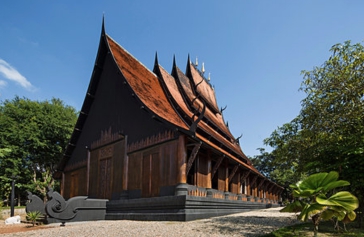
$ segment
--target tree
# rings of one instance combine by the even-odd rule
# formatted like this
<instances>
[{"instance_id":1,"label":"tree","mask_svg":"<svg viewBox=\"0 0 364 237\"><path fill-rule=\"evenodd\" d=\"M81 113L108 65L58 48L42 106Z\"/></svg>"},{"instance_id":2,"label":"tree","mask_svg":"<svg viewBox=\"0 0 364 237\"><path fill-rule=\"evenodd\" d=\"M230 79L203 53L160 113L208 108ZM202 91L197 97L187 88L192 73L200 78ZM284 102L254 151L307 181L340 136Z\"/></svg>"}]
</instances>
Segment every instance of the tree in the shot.
<instances>
[{"instance_id":1,"label":"tree","mask_svg":"<svg viewBox=\"0 0 364 237\"><path fill-rule=\"evenodd\" d=\"M11 182L9 178L3 175L4 174L5 174L6 169L6 165L4 161L5 156L11 152L12 151L8 148L0 148L0 187L0 194L6 194L3 196L7 197L10 195L11 187L10 182ZM1 199L0 201L2 201ZM8 205L8 202L7 203Z\"/></svg>"},{"instance_id":2,"label":"tree","mask_svg":"<svg viewBox=\"0 0 364 237\"><path fill-rule=\"evenodd\" d=\"M16 97L12 100L7 100L0 104L0 127L2 128L0 132L0 149L8 149L12 150L1 158L0 181L0 186L6 186L9 182L12 175L18 176L17 183L18 189L30 189L46 196L46 186L54 187L53 172L61 157L68 141L77 118L76 112L74 108L66 105L59 99L53 99L49 101L38 102L23 98ZM0 193L6 196L5 192Z\"/></svg>"},{"instance_id":3,"label":"tree","mask_svg":"<svg viewBox=\"0 0 364 237\"><path fill-rule=\"evenodd\" d=\"M364 87L364 47L360 44L352 44L348 41L342 44L336 44L331 48L332 56L319 67L315 67L310 71L303 71L303 80L300 90L306 93L306 97L301 102L302 108L298 116L290 122L283 125L273 132L270 137L264 140L266 145L270 145L273 149L270 156L274 158L273 164L282 164L282 166L275 166L283 173L286 168L290 166L294 167L296 176L334 170L340 173L341 177L351 183L349 190L358 197L362 208L364 204Z\"/></svg>"},{"instance_id":4,"label":"tree","mask_svg":"<svg viewBox=\"0 0 364 237\"><path fill-rule=\"evenodd\" d=\"M264 175L269 179L284 187L291 183L295 183L299 181L303 177L296 174L298 166L297 161L293 160L289 161L283 161L283 159L280 159L280 156L276 155L275 152L268 152L263 148L258 148L261 154L257 155L250 159L257 170Z\"/></svg>"},{"instance_id":5,"label":"tree","mask_svg":"<svg viewBox=\"0 0 364 237\"><path fill-rule=\"evenodd\" d=\"M308 218L311 218L314 225L314 236L317 236L319 224L321 220L328 220L335 217L338 221L349 222L355 220L356 216L354 210L358 208L359 204L358 199L348 191L332 192L332 191L338 188L350 185L349 182L342 180L338 180L339 175L338 172L330 172L328 173L320 173L314 174L299 182L290 186L293 190L293 196L298 199L281 210L281 212L300 212L298 218L302 221L307 221Z\"/></svg>"},{"instance_id":6,"label":"tree","mask_svg":"<svg viewBox=\"0 0 364 237\"><path fill-rule=\"evenodd\" d=\"M339 171L344 179L349 180L352 184L351 189L363 202L364 186L364 85L364 47L360 44L356 44L352 45L349 40L342 44L336 44L331 48L332 56L320 67L316 67L311 71L303 71L304 79L301 88L308 96L302 101L302 109L300 115L301 119L300 123L303 130L307 131L311 137L309 155L305 158L306 170L312 172L315 168L322 171L335 170Z\"/></svg>"},{"instance_id":7,"label":"tree","mask_svg":"<svg viewBox=\"0 0 364 237\"><path fill-rule=\"evenodd\" d=\"M300 90L307 94L301 103L302 109L296 118L273 131L271 135L264 140L265 145L271 146L274 150L255 157L260 161L255 161L259 168L259 163L273 167L276 175L275 180L284 186L283 180L287 179L286 174L293 170L293 176L288 178L292 180L319 172L328 172L333 170L339 172L341 177L351 183L349 191L359 198L361 216L364 211L364 83L364 47L360 44L352 44L349 40L341 44L336 44L330 50L332 54L320 67L315 67L310 71L302 71L303 79ZM362 217L358 219L361 227ZM271 173L269 177L274 177Z\"/></svg>"}]
</instances>

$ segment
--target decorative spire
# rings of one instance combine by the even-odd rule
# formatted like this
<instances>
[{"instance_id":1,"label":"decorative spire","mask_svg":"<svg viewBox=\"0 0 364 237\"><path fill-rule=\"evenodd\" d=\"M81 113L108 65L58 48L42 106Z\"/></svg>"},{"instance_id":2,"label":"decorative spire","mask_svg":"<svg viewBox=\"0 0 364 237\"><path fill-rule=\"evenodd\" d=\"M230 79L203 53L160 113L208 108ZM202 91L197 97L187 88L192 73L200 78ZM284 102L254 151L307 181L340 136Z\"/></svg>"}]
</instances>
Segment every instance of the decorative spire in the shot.
<instances>
[{"instance_id":1,"label":"decorative spire","mask_svg":"<svg viewBox=\"0 0 364 237\"><path fill-rule=\"evenodd\" d=\"M177 77L177 68L175 54L173 57L173 62L171 75L175 78Z\"/></svg>"},{"instance_id":2,"label":"decorative spire","mask_svg":"<svg viewBox=\"0 0 364 237\"><path fill-rule=\"evenodd\" d=\"M184 74L188 77L190 77L191 73L190 74L191 70L191 64L192 64L190 59L190 55L188 54L187 64L186 69L186 73Z\"/></svg>"},{"instance_id":3,"label":"decorative spire","mask_svg":"<svg viewBox=\"0 0 364 237\"><path fill-rule=\"evenodd\" d=\"M202 67L201 71L204 75L205 70L204 65L204 63L202 63Z\"/></svg>"},{"instance_id":4,"label":"decorative spire","mask_svg":"<svg viewBox=\"0 0 364 237\"><path fill-rule=\"evenodd\" d=\"M105 23L104 25L105 19L104 15L103 13L102 22L102 28L101 33L103 37L105 34Z\"/></svg>"},{"instance_id":5,"label":"decorative spire","mask_svg":"<svg viewBox=\"0 0 364 237\"><path fill-rule=\"evenodd\" d=\"M157 52L156 50L154 64L153 72L157 74L157 73L159 69L159 65Z\"/></svg>"},{"instance_id":6,"label":"decorative spire","mask_svg":"<svg viewBox=\"0 0 364 237\"><path fill-rule=\"evenodd\" d=\"M208 76L208 81L210 81L211 80L210 75L212 73L209 73Z\"/></svg>"},{"instance_id":7,"label":"decorative spire","mask_svg":"<svg viewBox=\"0 0 364 237\"><path fill-rule=\"evenodd\" d=\"M196 66L198 66L198 59L196 55L195 67Z\"/></svg>"},{"instance_id":8,"label":"decorative spire","mask_svg":"<svg viewBox=\"0 0 364 237\"><path fill-rule=\"evenodd\" d=\"M176 59L174 54L173 57L173 67L176 67Z\"/></svg>"},{"instance_id":9,"label":"decorative spire","mask_svg":"<svg viewBox=\"0 0 364 237\"><path fill-rule=\"evenodd\" d=\"M158 55L156 50L155 57L155 65L158 65L159 64L158 59Z\"/></svg>"}]
</instances>

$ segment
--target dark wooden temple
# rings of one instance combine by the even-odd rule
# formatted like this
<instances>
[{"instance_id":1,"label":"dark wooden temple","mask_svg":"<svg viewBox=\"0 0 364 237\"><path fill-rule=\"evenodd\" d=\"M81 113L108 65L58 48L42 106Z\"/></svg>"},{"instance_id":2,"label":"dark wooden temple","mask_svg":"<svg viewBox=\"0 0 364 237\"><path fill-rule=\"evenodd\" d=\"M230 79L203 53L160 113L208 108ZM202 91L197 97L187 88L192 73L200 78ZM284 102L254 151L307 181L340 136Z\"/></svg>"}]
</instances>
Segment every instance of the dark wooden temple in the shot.
<instances>
[{"instance_id":1,"label":"dark wooden temple","mask_svg":"<svg viewBox=\"0 0 364 237\"><path fill-rule=\"evenodd\" d=\"M177 67L174 60L171 74L160 66L156 55L153 71L148 69L115 41L106 34L103 25L97 56L86 96L75 128L63 158L59 164L55 177L61 180L61 194L66 198L77 196L87 196L91 198L108 199L105 219L174 220L189 220L244 211L255 208L265 208L273 205L277 205L282 188L266 178L256 170L240 148L238 140L232 135L223 119L222 111L218 107L213 88L203 75L188 58L185 74Z\"/></svg>"}]
</instances>

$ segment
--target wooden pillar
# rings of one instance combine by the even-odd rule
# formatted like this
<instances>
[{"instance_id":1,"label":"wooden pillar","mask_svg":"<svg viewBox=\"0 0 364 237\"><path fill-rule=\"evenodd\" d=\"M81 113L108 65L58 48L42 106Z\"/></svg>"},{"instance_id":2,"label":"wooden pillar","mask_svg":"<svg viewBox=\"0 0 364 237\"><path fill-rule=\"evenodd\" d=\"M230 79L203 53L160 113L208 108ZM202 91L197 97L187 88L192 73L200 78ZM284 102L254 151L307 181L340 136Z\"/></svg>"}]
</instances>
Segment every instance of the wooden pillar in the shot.
<instances>
[{"instance_id":1,"label":"wooden pillar","mask_svg":"<svg viewBox=\"0 0 364 237\"><path fill-rule=\"evenodd\" d=\"M225 165L225 187L224 191L227 192L229 191L229 174L228 163L226 160Z\"/></svg>"},{"instance_id":2,"label":"wooden pillar","mask_svg":"<svg viewBox=\"0 0 364 237\"><path fill-rule=\"evenodd\" d=\"M264 198L269 198L268 195L268 191L269 183L266 183L264 186Z\"/></svg>"},{"instance_id":3,"label":"wooden pillar","mask_svg":"<svg viewBox=\"0 0 364 237\"><path fill-rule=\"evenodd\" d=\"M250 182L250 185L252 189L252 195L255 197L257 197L257 186L256 182L258 177L256 174L254 177L253 176Z\"/></svg>"},{"instance_id":4,"label":"wooden pillar","mask_svg":"<svg viewBox=\"0 0 364 237\"><path fill-rule=\"evenodd\" d=\"M237 172L239 168L239 165L235 165L235 166L231 171L229 174L228 180L229 182L229 191L233 193L238 193L237 186L239 183L237 179L238 177Z\"/></svg>"},{"instance_id":5,"label":"wooden pillar","mask_svg":"<svg viewBox=\"0 0 364 237\"><path fill-rule=\"evenodd\" d=\"M263 198L264 196L264 187L263 185L265 181L265 178L261 178L257 187L258 190L258 194L259 198Z\"/></svg>"},{"instance_id":6,"label":"wooden pillar","mask_svg":"<svg viewBox=\"0 0 364 237\"><path fill-rule=\"evenodd\" d=\"M239 171L236 175L237 177L237 194L241 194L242 192L241 187L240 189L241 185L240 178L241 178L240 173Z\"/></svg>"},{"instance_id":7,"label":"wooden pillar","mask_svg":"<svg viewBox=\"0 0 364 237\"><path fill-rule=\"evenodd\" d=\"M64 171L62 171L62 175L61 186L61 195L64 196L64 192L65 186L64 188L65 184L65 175Z\"/></svg>"},{"instance_id":8,"label":"wooden pillar","mask_svg":"<svg viewBox=\"0 0 364 237\"><path fill-rule=\"evenodd\" d=\"M211 173L212 169L211 165L212 167L211 160L211 156L210 151L208 151L207 158L207 178L206 176L207 180L207 183L206 188L212 188L212 180L211 176L212 178Z\"/></svg>"},{"instance_id":9,"label":"wooden pillar","mask_svg":"<svg viewBox=\"0 0 364 237\"><path fill-rule=\"evenodd\" d=\"M243 185L244 184L243 190L242 193L248 195L248 186L247 188L248 181L248 177L251 171L249 170L247 170L241 174L240 181Z\"/></svg>"},{"instance_id":10,"label":"wooden pillar","mask_svg":"<svg viewBox=\"0 0 364 237\"><path fill-rule=\"evenodd\" d=\"M278 201L279 195L278 194L279 190L278 186L275 191L275 199L277 203Z\"/></svg>"},{"instance_id":11,"label":"wooden pillar","mask_svg":"<svg viewBox=\"0 0 364 237\"><path fill-rule=\"evenodd\" d=\"M180 135L178 141L178 155L177 159L178 168L177 183L185 183L187 182L186 171L186 160L187 154L186 150L185 137L184 135Z\"/></svg>"},{"instance_id":12,"label":"wooden pillar","mask_svg":"<svg viewBox=\"0 0 364 237\"><path fill-rule=\"evenodd\" d=\"M123 175L122 186L122 190L127 190L128 188L128 170L129 164L128 166L129 158L125 153L124 157L123 168Z\"/></svg>"},{"instance_id":13,"label":"wooden pillar","mask_svg":"<svg viewBox=\"0 0 364 237\"><path fill-rule=\"evenodd\" d=\"M87 178L86 182L87 182L86 192L87 196L89 196L89 192L90 178L90 149L87 147L86 146L87 152L87 175L86 180Z\"/></svg>"},{"instance_id":14,"label":"wooden pillar","mask_svg":"<svg viewBox=\"0 0 364 237\"><path fill-rule=\"evenodd\" d=\"M246 179L245 186L246 184L246 194L249 196L251 196L251 192L250 181L250 177L249 175Z\"/></svg>"},{"instance_id":15,"label":"wooden pillar","mask_svg":"<svg viewBox=\"0 0 364 237\"><path fill-rule=\"evenodd\" d=\"M272 192L273 198L272 198L275 203L276 201L276 188L275 186L272 190Z\"/></svg>"},{"instance_id":16,"label":"wooden pillar","mask_svg":"<svg viewBox=\"0 0 364 237\"><path fill-rule=\"evenodd\" d=\"M193 184L197 186L199 185L198 179L199 177L199 171L200 167L199 160L199 156L195 156L197 157L194 159L196 161L191 164L195 166L194 173L195 171L193 178L194 176L194 182ZM188 166L188 163L187 164Z\"/></svg>"}]
</instances>

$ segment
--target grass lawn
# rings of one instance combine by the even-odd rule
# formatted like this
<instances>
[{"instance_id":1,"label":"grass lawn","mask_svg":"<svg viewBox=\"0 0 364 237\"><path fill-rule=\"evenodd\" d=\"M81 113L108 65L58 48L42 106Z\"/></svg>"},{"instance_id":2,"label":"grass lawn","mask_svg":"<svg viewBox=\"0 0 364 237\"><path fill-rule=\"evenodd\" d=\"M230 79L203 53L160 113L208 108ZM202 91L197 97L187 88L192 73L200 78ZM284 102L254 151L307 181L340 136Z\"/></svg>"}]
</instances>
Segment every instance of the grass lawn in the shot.
<instances>
[{"instance_id":1,"label":"grass lawn","mask_svg":"<svg viewBox=\"0 0 364 237\"><path fill-rule=\"evenodd\" d=\"M3 206L5 207L0 207L0 210L10 210L10 205L9 207ZM25 208L25 206L14 206L14 209L20 209Z\"/></svg>"},{"instance_id":2,"label":"grass lawn","mask_svg":"<svg viewBox=\"0 0 364 237\"><path fill-rule=\"evenodd\" d=\"M324 222L320 222L319 229L318 237L348 237L352 236L359 237L364 237L364 228L359 229L357 228L358 224L356 223L350 223L346 225L347 232L343 229L339 232L334 230L334 226L333 222L328 221ZM309 223L303 223L287 227L282 228L269 234L262 236L265 237L297 237L295 236L304 237L309 237L313 236L313 224ZM343 227L342 223L340 223L340 227Z\"/></svg>"}]
</instances>

